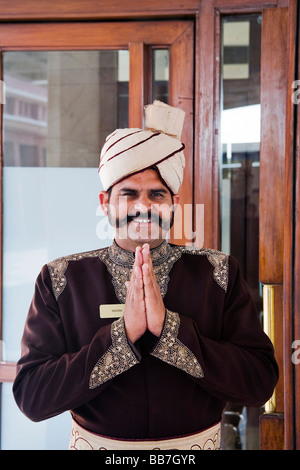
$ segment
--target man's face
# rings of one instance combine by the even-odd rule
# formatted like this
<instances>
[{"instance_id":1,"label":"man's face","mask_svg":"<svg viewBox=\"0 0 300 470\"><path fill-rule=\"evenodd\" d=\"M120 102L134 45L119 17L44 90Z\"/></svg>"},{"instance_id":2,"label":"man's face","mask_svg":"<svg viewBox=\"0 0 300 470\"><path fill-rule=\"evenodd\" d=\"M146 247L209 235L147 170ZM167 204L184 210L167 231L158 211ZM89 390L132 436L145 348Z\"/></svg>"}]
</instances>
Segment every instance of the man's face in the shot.
<instances>
[{"instance_id":1,"label":"man's face","mask_svg":"<svg viewBox=\"0 0 300 470\"><path fill-rule=\"evenodd\" d=\"M165 238L167 233L171 227L173 222L175 206L179 203L179 198L177 195L172 197L170 191L163 183L156 171L148 169L132 175L113 186L110 196L105 192L100 192L100 200L102 208L106 211L111 225L115 228L116 234L116 240L121 247L130 250L134 250L136 246L145 243L149 243L151 248L159 245Z\"/></svg>"}]
</instances>

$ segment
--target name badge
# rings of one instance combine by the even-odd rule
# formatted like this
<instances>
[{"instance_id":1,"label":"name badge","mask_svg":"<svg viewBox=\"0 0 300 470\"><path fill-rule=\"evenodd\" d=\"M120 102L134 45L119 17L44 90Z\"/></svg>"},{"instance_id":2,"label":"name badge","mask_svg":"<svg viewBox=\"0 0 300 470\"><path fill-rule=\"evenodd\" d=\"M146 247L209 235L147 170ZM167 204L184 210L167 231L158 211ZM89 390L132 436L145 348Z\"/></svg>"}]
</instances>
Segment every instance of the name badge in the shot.
<instances>
[{"instance_id":1,"label":"name badge","mask_svg":"<svg viewBox=\"0 0 300 470\"><path fill-rule=\"evenodd\" d=\"M102 306L101 304L99 308L100 312L100 318L119 318L123 316L124 312L125 304L103 304Z\"/></svg>"}]
</instances>

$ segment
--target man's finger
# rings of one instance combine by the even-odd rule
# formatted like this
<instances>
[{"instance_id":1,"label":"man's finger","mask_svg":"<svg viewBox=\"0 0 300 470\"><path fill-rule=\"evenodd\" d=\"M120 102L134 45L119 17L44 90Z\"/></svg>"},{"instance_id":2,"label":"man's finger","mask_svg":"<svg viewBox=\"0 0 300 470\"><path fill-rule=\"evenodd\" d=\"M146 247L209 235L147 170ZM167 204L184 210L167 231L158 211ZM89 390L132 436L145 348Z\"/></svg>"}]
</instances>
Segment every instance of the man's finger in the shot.
<instances>
[{"instance_id":1,"label":"man's finger","mask_svg":"<svg viewBox=\"0 0 300 470\"><path fill-rule=\"evenodd\" d=\"M142 248L142 251L143 263L148 263L152 265L152 262L150 253L150 249L149 244L144 244Z\"/></svg>"},{"instance_id":2,"label":"man's finger","mask_svg":"<svg viewBox=\"0 0 300 470\"><path fill-rule=\"evenodd\" d=\"M139 266L141 267L143 262L142 249L139 245L136 249L135 254L135 260L134 264L135 266Z\"/></svg>"},{"instance_id":3,"label":"man's finger","mask_svg":"<svg viewBox=\"0 0 300 470\"><path fill-rule=\"evenodd\" d=\"M146 262L142 267L143 273L143 278L145 298L145 304L147 319L148 330L156 336L159 337L161 333L163 327L165 315L165 307L161 295L160 291L155 279L151 274L153 271Z\"/></svg>"},{"instance_id":4,"label":"man's finger","mask_svg":"<svg viewBox=\"0 0 300 470\"><path fill-rule=\"evenodd\" d=\"M157 289L158 287L156 283L155 275L152 275L153 271L149 265L149 264L145 263L142 267L143 278L143 282L145 294L145 298L146 298L155 302L155 300L157 297Z\"/></svg>"},{"instance_id":5,"label":"man's finger","mask_svg":"<svg viewBox=\"0 0 300 470\"><path fill-rule=\"evenodd\" d=\"M152 261L150 253L150 248L148 244L144 244L143 247L142 253L143 255L143 263L147 265L148 265L149 269L148 275L152 278L152 282L155 283L156 281L155 273L153 267Z\"/></svg>"},{"instance_id":6,"label":"man's finger","mask_svg":"<svg viewBox=\"0 0 300 470\"><path fill-rule=\"evenodd\" d=\"M138 292L143 289L143 284L142 271L140 267L139 266L135 266L133 270L133 287L136 293L140 293Z\"/></svg>"}]
</instances>

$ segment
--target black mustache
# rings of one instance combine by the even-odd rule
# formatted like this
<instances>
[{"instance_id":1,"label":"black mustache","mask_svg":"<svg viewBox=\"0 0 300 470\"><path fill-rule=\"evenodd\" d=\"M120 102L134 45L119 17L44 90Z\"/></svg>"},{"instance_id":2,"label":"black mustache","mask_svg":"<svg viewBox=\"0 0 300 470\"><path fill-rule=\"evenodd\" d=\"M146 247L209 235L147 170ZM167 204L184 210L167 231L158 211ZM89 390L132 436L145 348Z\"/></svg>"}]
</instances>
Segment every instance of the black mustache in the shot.
<instances>
[{"instance_id":1,"label":"black mustache","mask_svg":"<svg viewBox=\"0 0 300 470\"><path fill-rule=\"evenodd\" d=\"M116 228L120 228L132 222L135 218L139 218L147 220L149 220L154 223L158 224L161 228L169 230L173 224L174 216L174 211L172 211L171 220L166 221L159 214L152 212L149 210L148 212L144 212L136 211L135 213L129 214L122 219L116 219L115 224Z\"/></svg>"}]
</instances>

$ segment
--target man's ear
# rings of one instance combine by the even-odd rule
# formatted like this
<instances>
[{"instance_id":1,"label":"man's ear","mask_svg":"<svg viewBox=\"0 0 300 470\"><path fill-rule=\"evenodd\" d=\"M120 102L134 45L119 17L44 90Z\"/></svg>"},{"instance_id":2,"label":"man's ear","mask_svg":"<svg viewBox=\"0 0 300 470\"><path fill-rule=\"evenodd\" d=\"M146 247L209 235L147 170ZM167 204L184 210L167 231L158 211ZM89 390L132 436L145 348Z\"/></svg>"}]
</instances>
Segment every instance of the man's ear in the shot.
<instances>
[{"instance_id":1,"label":"man's ear","mask_svg":"<svg viewBox=\"0 0 300 470\"><path fill-rule=\"evenodd\" d=\"M99 199L101 208L104 214L106 215L108 214L108 210L109 196L108 192L104 191L101 191L99 194Z\"/></svg>"}]
</instances>

